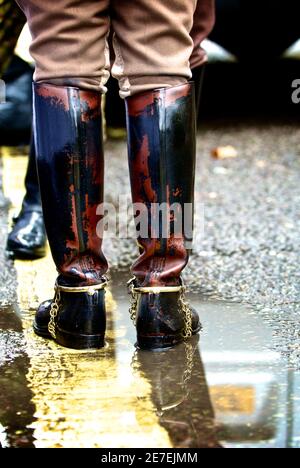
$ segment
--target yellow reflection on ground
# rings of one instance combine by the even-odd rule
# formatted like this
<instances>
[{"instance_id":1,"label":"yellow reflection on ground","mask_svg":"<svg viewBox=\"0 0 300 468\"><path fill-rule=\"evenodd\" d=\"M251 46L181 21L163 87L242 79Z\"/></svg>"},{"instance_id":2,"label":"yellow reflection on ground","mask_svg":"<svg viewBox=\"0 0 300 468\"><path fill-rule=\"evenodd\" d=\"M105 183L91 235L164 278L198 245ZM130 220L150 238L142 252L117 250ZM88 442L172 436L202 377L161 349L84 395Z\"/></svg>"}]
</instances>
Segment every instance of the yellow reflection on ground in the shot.
<instances>
[{"instance_id":1,"label":"yellow reflection on ground","mask_svg":"<svg viewBox=\"0 0 300 468\"><path fill-rule=\"evenodd\" d=\"M18 293L19 303L22 313L22 321L30 364L27 375L28 384L33 395L32 400L36 408L35 419L32 424L36 447L146 447L172 447L168 433L160 424L151 397L151 385L141 374L133 371L132 362L134 348L125 337L126 327L115 331L113 323L118 322L118 306L111 292L108 292L108 346L104 350L83 352L73 351L57 346L51 341L47 341L34 335L32 328L32 321L37 305L41 302L52 297L56 273L49 252L47 258L33 262L16 261L16 268L18 276ZM4 181L5 194L12 200L11 215L17 211L21 205L24 192L23 184L27 161L19 152L2 148L1 152L4 166ZM114 352L118 344L118 354Z\"/></svg>"},{"instance_id":2,"label":"yellow reflection on ground","mask_svg":"<svg viewBox=\"0 0 300 468\"><path fill-rule=\"evenodd\" d=\"M214 403L214 406L217 413L237 413L250 415L254 413L255 408L256 398L255 391L254 387L236 386L228 385L230 386L210 386L210 392L211 398Z\"/></svg>"}]
</instances>

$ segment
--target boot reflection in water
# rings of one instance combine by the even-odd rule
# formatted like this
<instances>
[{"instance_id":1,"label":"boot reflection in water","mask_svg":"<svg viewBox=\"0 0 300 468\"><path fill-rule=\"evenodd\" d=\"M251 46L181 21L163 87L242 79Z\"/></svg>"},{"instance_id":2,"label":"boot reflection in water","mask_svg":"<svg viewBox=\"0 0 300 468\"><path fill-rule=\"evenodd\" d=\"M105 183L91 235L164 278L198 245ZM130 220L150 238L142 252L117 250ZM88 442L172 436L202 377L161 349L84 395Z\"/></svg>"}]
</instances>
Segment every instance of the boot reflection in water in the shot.
<instances>
[{"instance_id":1,"label":"boot reflection in water","mask_svg":"<svg viewBox=\"0 0 300 468\"><path fill-rule=\"evenodd\" d=\"M168 432L170 438L175 448L222 448L217 439L214 412L210 398L208 386L206 380L205 373L198 346L199 336L195 336L190 340L170 350L158 353L151 353L141 350L137 350L133 358L132 367L136 373L141 373L143 377L147 379L151 386L153 404L156 408L160 423Z\"/></svg>"},{"instance_id":2,"label":"boot reflection in water","mask_svg":"<svg viewBox=\"0 0 300 468\"><path fill-rule=\"evenodd\" d=\"M104 157L101 131L102 121L101 102L110 73L119 80L120 94L126 101L129 165L133 202L143 206L142 211L150 216L145 237L139 232L137 219L137 236L140 248L140 257L132 268L133 278L129 285L132 296L131 316L136 326L138 347L151 350L169 348L191 338L201 327L198 315L188 304L181 275L189 260L189 251L192 238L196 147L196 109L194 84L189 82L191 77L190 60L193 49L191 34L197 1L170 0L155 2L144 0L117 2L92 0L80 3L74 8L68 0L59 0L59 7L49 0L18 0L26 15L33 39L31 51L36 63L34 90L35 136L39 177L45 224L51 251L58 273L54 299L41 305L36 315L34 327L37 334L54 339L59 345L78 349L104 347L106 323L105 300L106 276L108 265L102 250L103 229L99 231L99 205L103 205L104 187ZM151 204L159 207L162 203L171 208L160 223L158 209L151 210ZM110 57L106 39L112 27L114 34L113 44L115 55ZM211 18L212 2L199 1L205 5L204 18ZM170 229L165 237L162 224L167 224ZM150 24L149 32L145 35L144 23ZM152 232L155 225L160 226L157 233ZM180 236L178 230L177 220L181 221ZM172 213L172 204L177 206Z\"/></svg>"}]
</instances>

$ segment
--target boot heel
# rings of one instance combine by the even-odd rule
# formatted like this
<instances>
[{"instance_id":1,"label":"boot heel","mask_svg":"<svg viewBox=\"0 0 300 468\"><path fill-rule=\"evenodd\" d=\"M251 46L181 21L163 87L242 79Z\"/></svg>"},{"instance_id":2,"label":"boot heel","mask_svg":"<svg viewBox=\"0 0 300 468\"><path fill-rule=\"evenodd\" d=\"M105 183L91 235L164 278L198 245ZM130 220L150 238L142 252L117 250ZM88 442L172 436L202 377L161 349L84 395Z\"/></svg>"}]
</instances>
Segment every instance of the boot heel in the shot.
<instances>
[{"instance_id":1,"label":"boot heel","mask_svg":"<svg viewBox=\"0 0 300 468\"><path fill-rule=\"evenodd\" d=\"M137 340L136 347L142 350L158 351L172 348L177 345L184 341L182 334L175 335L153 336L144 336L137 333Z\"/></svg>"},{"instance_id":2,"label":"boot heel","mask_svg":"<svg viewBox=\"0 0 300 468\"><path fill-rule=\"evenodd\" d=\"M184 319L179 304L179 292L155 294L150 293L140 294L137 300L136 309L137 348L147 350L157 350L171 348L184 341Z\"/></svg>"},{"instance_id":3,"label":"boot heel","mask_svg":"<svg viewBox=\"0 0 300 468\"><path fill-rule=\"evenodd\" d=\"M68 348L80 350L89 349L99 349L105 347L105 335L87 335L71 333L57 329L56 334L56 342L60 345Z\"/></svg>"}]
</instances>

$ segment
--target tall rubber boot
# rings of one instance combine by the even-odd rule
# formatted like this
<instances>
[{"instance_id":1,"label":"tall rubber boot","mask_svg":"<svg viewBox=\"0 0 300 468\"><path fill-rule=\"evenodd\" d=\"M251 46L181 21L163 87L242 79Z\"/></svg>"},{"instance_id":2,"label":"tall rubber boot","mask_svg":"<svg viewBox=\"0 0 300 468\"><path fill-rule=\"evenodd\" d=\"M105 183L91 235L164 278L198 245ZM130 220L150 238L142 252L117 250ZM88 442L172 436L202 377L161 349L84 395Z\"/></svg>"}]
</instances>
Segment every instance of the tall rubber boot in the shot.
<instances>
[{"instance_id":1,"label":"tall rubber boot","mask_svg":"<svg viewBox=\"0 0 300 468\"><path fill-rule=\"evenodd\" d=\"M38 168L45 225L53 258L59 274L57 281L55 299L41 305L36 315L34 329L37 334L52 338L61 345L75 349L98 348L103 347L106 324L105 307L105 289L107 282L105 275L109 267L102 251L103 231L98 214L98 207L103 203L104 163L102 134L101 97L99 93L68 87L61 87L45 84L34 84L34 111Z\"/></svg>"},{"instance_id":2,"label":"tall rubber boot","mask_svg":"<svg viewBox=\"0 0 300 468\"><path fill-rule=\"evenodd\" d=\"M199 318L196 312L191 309L185 299L185 288L181 279L181 274L188 262L189 256L188 242L192 241L194 198L195 162L196 148L196 117L194 87L192 82L180 86L148 92L128 98L126 102L128 134L129 163L133 201L137 227L144 226L147 217L147 229L142 234L140 229L138 235L141 256L132 268L134 278L129 284L133 299L130 313L137 327L137 347L144 349L156 349L172 347L195 334L200 330ZM161 214L159 207L164 207L165 211Z\"/></svg>"},{"instance_id":3,"label":"tall rubber boot","mask_svg":"<svg viewBox=\"0 0 300 468\"><path fill-rule=\"evenodd\" d=\"M7 251L11 257L21 259L32 260L44 257L46 254L46 243L47 241L40 197L40 192L36 164L35 150L33 140L31 144L26 176L25 181L25 187L26 191L21 210L18 216L13 219L13 226L11 231L8 236L7 245Z\"/></svg>"}]
</instances>

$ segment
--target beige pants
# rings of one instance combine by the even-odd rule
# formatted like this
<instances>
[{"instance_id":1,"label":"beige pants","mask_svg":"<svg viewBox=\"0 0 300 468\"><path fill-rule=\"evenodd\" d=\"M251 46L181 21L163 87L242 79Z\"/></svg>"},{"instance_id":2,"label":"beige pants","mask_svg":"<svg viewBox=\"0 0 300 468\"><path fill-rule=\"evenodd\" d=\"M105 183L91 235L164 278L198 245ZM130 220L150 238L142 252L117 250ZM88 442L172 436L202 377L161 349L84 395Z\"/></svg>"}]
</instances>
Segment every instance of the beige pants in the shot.
<instances>
[{"instance_id":1,"label":"beige pants","mask_svg":"<svg viewBox=\"0 0 300 468\"><path fill-rule=\"evenodd\" d=\"M31 52L36 64L35 81L74 86L106 92L105 86L110 73L119 80L121 97L125 97L146 90L177 85L185 82L191 77L190 60L193 49L193 42L190 35L193 24L193 17L197 4L197 0L16 0L26 15L33 38ZM109 52L108 37L111 30L113 34L114 58Z\"/></svg>"}]
</instances>

